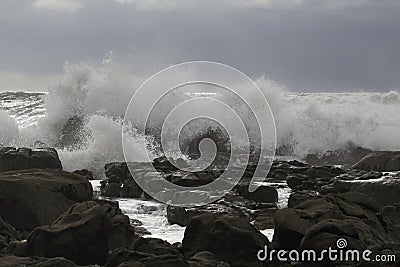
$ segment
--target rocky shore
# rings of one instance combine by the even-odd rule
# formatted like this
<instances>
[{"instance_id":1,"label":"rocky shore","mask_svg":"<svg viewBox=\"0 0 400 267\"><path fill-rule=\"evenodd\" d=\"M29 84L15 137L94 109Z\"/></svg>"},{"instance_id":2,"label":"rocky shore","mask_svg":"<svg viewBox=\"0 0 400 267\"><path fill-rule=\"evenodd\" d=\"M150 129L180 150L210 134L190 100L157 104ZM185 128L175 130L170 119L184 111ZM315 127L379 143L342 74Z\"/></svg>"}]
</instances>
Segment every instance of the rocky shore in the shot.
<instances>
[{"instance_id":1,"label":"rocky shore","mask_svg":"<svg viewBox=\"0 0 400 267\"><path fill-rule=\"evenodd\" d=\"M324 158L309 155L307 163L296 161L275 161L264 183L255 191L250 194L247 189L257 165L249 163L241 180L227 195L211 204L197 208L167 207L167 218L170 223L186 226L183 241L171 244L164 240L143 235L145 231L139 227L123 213L114 198L135 198L145 200L152 199L135 182L134 176L144 177L150 184L154 175L153 166L167 180L178 185L194 188L212 182L222 174L224 168L216 166L195 173L178 170L165 158L161 157L150 163L134 163L116 162L107 164L104 170L107 178L101 182L101 196L94 196L90 179L94 178L88 170L64 171L56 150L49 148L34 149L22 148L0 148L0 266L104 266L108 267L147 266L188 266L192 267L211 266L229 267L254 266L400 266L400 152L376 152L361 150L348 154L347 164L343 164L343 157ZM280 261L276 258L262 261L256 257L261 249L302 251L310 249L319 251L336 246L337 239L345 239L348 243L346 249L371 250L374 255L396 255L397 262L351 262L325 261L316 263L308 262ZM291 192L285 207L280 204L282 188L290 188ZM269 240L261 231L274 228L273 240Z\"/></svg>"}]
</instances>

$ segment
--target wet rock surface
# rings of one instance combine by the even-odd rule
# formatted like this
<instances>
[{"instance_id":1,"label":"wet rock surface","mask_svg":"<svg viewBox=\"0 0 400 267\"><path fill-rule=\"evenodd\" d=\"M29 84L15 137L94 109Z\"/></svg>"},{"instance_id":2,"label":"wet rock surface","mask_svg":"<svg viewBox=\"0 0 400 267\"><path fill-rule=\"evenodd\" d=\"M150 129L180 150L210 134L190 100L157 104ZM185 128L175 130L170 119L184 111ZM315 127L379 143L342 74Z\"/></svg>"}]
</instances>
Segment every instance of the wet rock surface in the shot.
<instances>
[{"instance_id":1,"label":"wet rock surface","mask_svg":"<svg viewBox=\"0 0 400 267\"><path fill-rule=\"evenodd\" d=\"M79 264L103 264L106 260L109 248L108 240L112 230L112 223L111 218L106 214L111 207L106 205L101 206L94 202L84 202L73 206L72 208L58 218L53 224L37 228L28 236L28 250L30 255L45 257L64 257L73 261Z\"/></svg>"},{"instance_id":2,"label":"wet rock surface","mask_svg":"<svg viewBox=\"0 0 400 267\"><path fill-rule=\"evenodd\" d=\"M357 169L368 171L400 171L400 151L382 151L380 152L374 152L367 155L354 165L353 164L352 168Z\"/></svg>"},{"instance_id":3,"label":"wet rock surface","mask_svg":"<svg viewBox=\"0 0 400 267\"><path fill-rule=\"evenodd\" d=\"M349 249L369 250L378 253L400 255L400 242L399 173L353 168L344 169L336 166L314 166L298 161L275 161L266 179L255 192L248 192L250 181L257 165L250 163L236 186L223 197L205 206L189 208L167 206L167 218L170 223L187 226L182 243L171 244L164 240L150 237L139 221L131 220L120 209L118 203L107 198L92 199L92 189L88 181L91 176L87 170L79 170L74 174L57 170L31 169L0 173L0 266L80 266L94 264L102 266L262 266L289 266L295 263L261 262L257 259L257 252L266 245L270 249L313 249L319 251L336 245L337 238L346 238ZM215 166L200 172L187 172L179 170L163 156L150 163L110 163L105 166L106 179L101 184L101 195L108 197L151 199L136 183L134 177L139 176L152 184L155 173L153 167L167 180L180 185L194 187L212 182L222 174L223 168ZM259 230L276 229L271 243ZM290 193L286 207L282 206L282 192ZM323 262L327 266L340 266L335 263Z\"/></svg>"},{"instance_id":4,"label":"wet rock surface","mask_svg":"<svg viewBox=\"0 0 400 267\"><path fill-rule=\"evenodd\" d=\"M0 173L0 215L9 223L19 230L31 230L36 227L52 223L59 216L77 202L84 201L92 199L93 192L91 185L86 179L81 176L58 170L50 170L31 169L25 170Z\"/></svg>"},{"instance_id":5,"label":"wet rock surface","mask_svg":"<svg viewBox=\"0 0 400 267\"><path fill-rule=\"evenodd\" d=\"M32 168L43 169L62 169L62 165L57 152L54 148L38 148L34 149L28 148L1 147L0 147L0 172L1 172L30 169Z\"/></svg>"},{"instance_id":6,"label":"wet rock surface","mask_svg":"<svg viewBox=\"0 0 400 267\"><path fill-rule=\"evenodd\" d=\"M308 154L305 159L306 162L311 165L317 166L340 165L345 169L350 167L359 161L364 157L373 152L372 150L365 148L361 147L357 147L349 146L351 147L336 150L334 151L328 151L322 154Z\"/></svg>"},{"instance_id":7,"label":"wet rock surface","mask_svg":"<svg viewBox=\"0 0 400 267\"><path fill-rule=\"evenodd\" d=\"M192 218L189 223L185 231L185 235L182 244L182 249L186 257L190 258L203 251L208 251L215 255L218 260L227 262L232 266L259 266L260 264L256 256L258 250L266 245L270 245L269 240L247 221L242 218L228 215L204 214Z\"/></svg>"},{"instance_id":8,"label":"wet rock surface","mask_svg":"<svg viewBox=\"0 0 400 267\"><path fill-rule=\"evenodd\" d=\"M294 207L281 210L275 213L275 232L273 241L276 248L289 249L313 249L320 251L330 246L334 246L339 238L345 238L348 243L347 249L353 249L362 250L369 249L376 253L389 250L395 254L399 252L398 247L400 238L398 229L393 227L387 218L383 217L375 200L367 195L356 192L350 192L341 194L329 194L319 199L308 200Z\"/></svg>"}]
</instances>

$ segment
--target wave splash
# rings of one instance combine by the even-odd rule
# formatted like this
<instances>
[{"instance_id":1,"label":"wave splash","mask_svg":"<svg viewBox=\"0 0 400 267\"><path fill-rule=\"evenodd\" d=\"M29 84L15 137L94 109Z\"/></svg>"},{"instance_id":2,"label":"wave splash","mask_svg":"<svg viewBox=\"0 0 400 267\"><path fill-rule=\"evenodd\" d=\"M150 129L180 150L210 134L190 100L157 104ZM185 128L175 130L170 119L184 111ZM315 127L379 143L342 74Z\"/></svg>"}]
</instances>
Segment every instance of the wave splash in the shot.
<instances>
[{"instance_id":1,"label":"wave splash","mask_svg":"<svg viewBox=\"0 0 400 267\"><path fill-rule=\"evenodd\" d=\"M58 82L49 86L48 93L40 95L40 102L37 98L29 100L32 105L23 106L24 112L10 115L0 109L0 119L2 126L0 133L0 143L4 145L25 146L40 145L39 141L49 146L57 147L65 169L70 170L85 168L92 170L98 177L102 175L102 170L105 163L123 160L121 133L122 122L126 107L136 88L148 77L149 73L133 72L124 64L110 56L100 64L96 65L86 63L66 64L64 68L64 74ZM302 158L309 153L321 153L351 146L360 146L376 150L400 150L400 92L375 93L296 93L262 76L256 82L266 96L275 117L278 141L278 150L280 154ZM149 142L149 138L140 134L133 129L128 141L137 158L134 160L141 161L148 159L142 143ZM2 93L0 99L0 108L4 109L10 102L3 99L8 93ZM191 131L186 130L186 135L190 135ZM202 129L208 129L205 124ZM155 149L154 157L158 153Z\"/></svg>"}]
</instances>

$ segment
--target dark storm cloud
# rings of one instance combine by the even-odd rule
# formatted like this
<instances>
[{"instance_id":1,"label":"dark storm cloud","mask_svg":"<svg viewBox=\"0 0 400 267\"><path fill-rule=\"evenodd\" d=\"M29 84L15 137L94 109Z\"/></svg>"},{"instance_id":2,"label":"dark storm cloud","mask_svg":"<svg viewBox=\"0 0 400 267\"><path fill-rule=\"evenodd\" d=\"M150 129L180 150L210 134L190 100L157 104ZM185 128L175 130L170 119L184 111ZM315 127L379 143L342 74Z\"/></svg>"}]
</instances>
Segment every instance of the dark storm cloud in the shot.
<instances>
[{"instance_id":1,"label":"dark storm cloud","mask_svg":"<svg viewBox=\"0 0 400 267\"><path fill-rule=\"evenodd\" d=\"M387 90L400 88L400 1L394 0L303 0L254 0L250 1L228 0L203 1L189 0L120 0L116 1L80 0L41 0L37 1L5 0L0 3L0 88L13 82L13 76L29 81L34 79L39 86L38 77L42 77L44 86L49 76L59 74L62 70L63 62L84 60L99 61L111 50L121 57L134 53L144 54L143 60L157 61L157 57L165 54L168 64L197 59L218 61L232 65L255 77L265 75L297 91Z\"/></svg>"}]
</instances>

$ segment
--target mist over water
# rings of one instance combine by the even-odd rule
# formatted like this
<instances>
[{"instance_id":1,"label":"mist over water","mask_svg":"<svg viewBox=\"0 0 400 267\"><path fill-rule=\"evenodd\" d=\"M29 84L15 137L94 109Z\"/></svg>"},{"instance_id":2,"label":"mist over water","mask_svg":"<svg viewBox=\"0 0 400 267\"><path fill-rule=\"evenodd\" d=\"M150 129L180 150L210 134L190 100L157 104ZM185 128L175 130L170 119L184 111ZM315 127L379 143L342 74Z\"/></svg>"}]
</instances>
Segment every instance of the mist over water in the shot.
<instances>
[{"instance_id":1,"label":"mist over water","mask_svg":"<svg viewBox=\"0 0 400 267\"><path fill-rule=\"evenodd\" d=\"M144 67L145 71L141 72L139 67L134 71L123 63L110 56L100 64L81 63L77 64L66 64L62 78L49 86L48 93L35 95L8 93L0 93L0 120L2 126L0 130L0 141L3 145L32 146L39 141L48 146L57 146L65 170L86 168L92 170L100 178L105 163L116 161L124 161L121 136L122 123L126 107L135 91L144 80L149 77L148 67ZM261 76L255 81L266 97L274 115L277 129L277 146L285 151L288 155L302 158L309 153L322 152L346 147L350 145L360 146L377 150L400 150L400 92L375 93L296 93ZM137 161L147 160L143 144L149 137L141 135L133 127L128 142ZM186 128L184 132L185 138L198 134L199 129L206 130L207 125ZM152 114L152 122L155 127L160 126L165 115L162 111ZM221 94L219 99L233 105L242 105L242 103L233 101L231 97L216 89L216 93ZM180 98L178 93L174 97L166 98L162 106L172 108ZM237 107L246 115L249 111L245 108ZM193 108L199 109L208 107L197 106ZM183 88L189 92L195 89ZM254 127L249 122L248 127Z\"/></svg>"}]
</instances>

